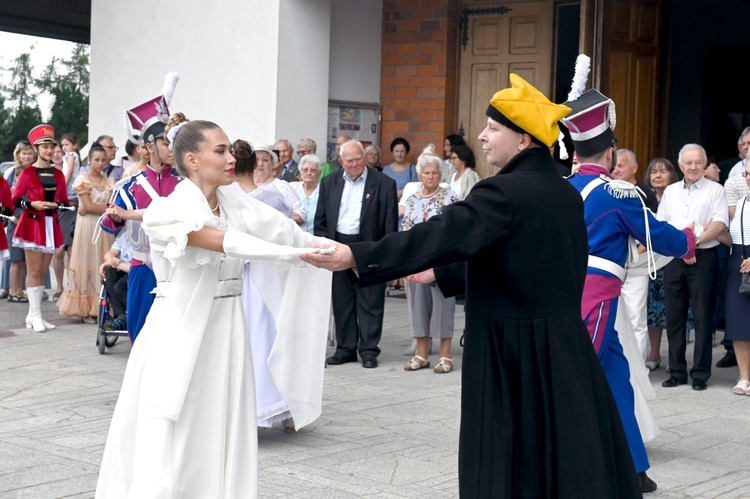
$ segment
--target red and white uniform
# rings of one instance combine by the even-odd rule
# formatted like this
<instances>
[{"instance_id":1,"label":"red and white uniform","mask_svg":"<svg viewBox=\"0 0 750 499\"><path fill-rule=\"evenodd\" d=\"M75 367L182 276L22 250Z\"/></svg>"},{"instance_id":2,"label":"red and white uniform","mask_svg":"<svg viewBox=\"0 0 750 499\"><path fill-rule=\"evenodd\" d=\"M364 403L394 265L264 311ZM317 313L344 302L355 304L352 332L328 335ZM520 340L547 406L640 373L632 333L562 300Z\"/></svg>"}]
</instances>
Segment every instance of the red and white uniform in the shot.
<instances>
[{"instance_id":1,"label":"red and white uniform","mask_svg":"<svg viewBox=\"0 0 750 499\"><path fill-rule=\"evenodd\" d=\"M54 210L44 210L24 209L13 236L16 239L27 242L40 247L47 247L52 246L56 248L62 246L64 242L58 219L58 212ZM14 204L25 196L29 202L38 201L46 201L44 187L35 167L29 166L19 175L17 183L13 190L12 197ZM52 201L66 205L69 204L64 174L56 168L52 168L56 183L56 190ZM48 216L51 220L53 240L53 244L49 244L47 237Z\"/></svg>"}]
</instances>

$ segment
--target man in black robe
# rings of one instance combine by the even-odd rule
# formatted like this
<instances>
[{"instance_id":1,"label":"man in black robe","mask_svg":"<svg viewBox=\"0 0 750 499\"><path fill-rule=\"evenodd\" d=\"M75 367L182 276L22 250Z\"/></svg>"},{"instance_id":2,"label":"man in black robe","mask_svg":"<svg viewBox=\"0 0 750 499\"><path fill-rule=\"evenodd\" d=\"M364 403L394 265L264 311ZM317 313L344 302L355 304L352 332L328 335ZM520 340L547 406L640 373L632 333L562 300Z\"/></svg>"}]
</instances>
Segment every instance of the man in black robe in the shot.
<instances>
[{"instance_id":1,"label":"man in black robe","mask_svg":"<svg viewBox=\"0 0 750 499\"><path fill-rule=\"evenodd\" d=\"M557 174L549 148L559 136L557 121L569 113L569 107L553 104L542 93L515 74L509 75L513 87L496 93L487 111L487 126L479 137L489 162L502 170L495 176L478 182L466 200L446 207L442 213L408 231L391 234L379 241L337 246L334 255L302 255L303 260L331 270L351 269L352 280L362 287L408 275L411 282L427 282L434 278L446 297L466 292L466 324L462 384L462 415L459 451L459 489L462 497L589 497L594 498L641 497L632 460L616 406L579 313L587 262L588 247L581 195Z\"/></svg>"}]
</instances>

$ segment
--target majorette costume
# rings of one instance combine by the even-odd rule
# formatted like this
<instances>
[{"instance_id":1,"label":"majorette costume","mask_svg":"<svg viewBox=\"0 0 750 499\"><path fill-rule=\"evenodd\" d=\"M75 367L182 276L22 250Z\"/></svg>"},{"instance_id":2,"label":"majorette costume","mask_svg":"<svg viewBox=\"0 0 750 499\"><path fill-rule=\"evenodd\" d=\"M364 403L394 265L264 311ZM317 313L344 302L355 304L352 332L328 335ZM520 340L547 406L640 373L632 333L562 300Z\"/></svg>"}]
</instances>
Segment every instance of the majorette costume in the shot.
<instances>
[{"instance_id":1,"label":"majorette costume","mask_svg":"<svg viewBox=\"0 0 750 499\"><path fill-rule=\"evenodd\" d=\"M639 196L636 186L626 181L612 180L608 169L600 165L584 163L568 180L581 194L584 200L584 216L588 234L589 258L581 308L583 318L619 409L637 473L645 472L649 467L648 458L635 416L633 388L630 383L630 371L614 326L618 300L627 273L626 262L636 260L635 239L648 250L643 256L649 259L649 274L655 275L656 268L653 264L653 252L668 256L687 258L694 256L695 242L692 229L679 230L665 222L658 221ZM596 156L614 146L616 141L612 132L615 125L614 102L593 88L581 94L572 92L565 104L572 108L571 114L561 120L568 128L576 151L581 158Z\"/></svg>"},{"instance_id":2,"label":"majorette costume","mask_svg":"<svg viewBox=\"0 0 750 499\"><path fill-rule=\"evenodd\" d=\"M37 167L33 165L25 168L18 177L12 196L15 206L23 210L13 235L13 245L28 251L34 251L51 254L64 243L56 209L36 210L30 205L34 202L43 201L57 203L58 209L67 207L69 203L64 173L50 164L46 167ZM44 332L55 327L42 318L41 309L41 302L44 291L44 285L26 287L29 301L29 310L26 320L26 328L33 328L35 332ZM33 128L28 135L29 142L36 150L40 144L56 144L55 131L51 125L44 123ZM47 121L55 97L47 93L40 95L40 107L43 119Z\"/></svg>"},{"instance_id":3,"label":"majorette costume","mask_svg":"<svg viewBox=\"0 0 750 499\"><path fill-rule=\"evenodd\" d=\"M36 210L30 207L33 201L42 201L55 202L65 206L69 204L65 182L65 178L61 171L51 166L47 168L38 168L31 166L24 169L20 174L12 196L14 203L23 210L17 226L13 236L15 244L26 249L30 249L47 253L54 253L55 249L63 245L63 239L60 227L57 221L58 215L57 210ZM28 137L30 143L34 146L44 143L56 144L54 128L47 124L39 124L31 130Z\"/></svg>"},{"instance_id":4,"label":"majorette costume","mask_svg":"<svg viewBox=\"0 0 750 499\"><path fill-rule=\"evenodd\" d=\"M0 177L0 261L9 258L9 245L6 234L5 223L12 218L14 205L13 204L10 186L6 180L2 177Z\"/></svg>"},{"instance_id":5,"label":"majorette costume","mask_svg":"<svg viewBox=\"0 0 750 499\"><path fill-rule=\"evenodd\" d=\"M136 339L154 300L153 290L156 286L156 280L151 265L150 249L147 237L141 227L141 220L132 220L119 223L104 215L101 221L101 226L106 232L116 235L125 227L133 252L130 271L128 276L127 317L128 332L132 342ZM146 170L123 181L116 186L112 204L126 210L145 210L155 198L169 196L181 179L171 166L164 165L158 174L149 164ZM125 111L125 129L132 141L140 144L151 143L156 151L156 140L163 137L169 114L168 106L178 79L177 73L169 73L162 94L140 105Z\"/></svg>"}]
</instances>

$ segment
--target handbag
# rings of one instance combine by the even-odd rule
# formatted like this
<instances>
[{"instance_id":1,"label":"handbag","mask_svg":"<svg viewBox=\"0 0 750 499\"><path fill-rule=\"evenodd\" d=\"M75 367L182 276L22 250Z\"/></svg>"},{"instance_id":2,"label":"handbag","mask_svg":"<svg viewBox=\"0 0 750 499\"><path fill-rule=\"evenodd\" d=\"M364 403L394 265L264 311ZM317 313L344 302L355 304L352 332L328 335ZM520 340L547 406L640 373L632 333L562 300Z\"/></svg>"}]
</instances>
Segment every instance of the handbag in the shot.
<instances>
[{"instance_id":1,"label":"handbag","mask_svg":"<svg viewBox=\"0 0 750 499\"><path fill-rule=\"evenodd\" d=\"M741 294L750 296L750 273L741 273L741 280L739 288L739 293ZM742 249L742 255L743 261L746 257L745 254L744 231L744 222L743 220L745 203L748 198L744 198L741 210L741 241L743 246Z\"/></svg>"}]
</instances>

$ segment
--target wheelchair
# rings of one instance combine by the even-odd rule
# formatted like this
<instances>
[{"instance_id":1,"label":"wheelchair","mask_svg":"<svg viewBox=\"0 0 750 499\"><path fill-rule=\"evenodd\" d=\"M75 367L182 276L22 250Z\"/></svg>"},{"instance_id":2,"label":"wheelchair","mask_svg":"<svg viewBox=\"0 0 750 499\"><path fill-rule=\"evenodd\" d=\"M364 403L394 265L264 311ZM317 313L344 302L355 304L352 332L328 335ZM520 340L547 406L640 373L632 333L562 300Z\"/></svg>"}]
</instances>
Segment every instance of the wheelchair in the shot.
<instances>
[{"instance_id":1,"label":"wheelchair","mask_svg":"<svg viewBox=\"0 0 750 499\"><path fill-rule=\"evenodd\" d=\"M99 354L104 354L106 349L114 346L119 338L123 336L128 337L128 330L116 330L112 331L104 329L104 324L113 318L109 297L104 285L103 280L99 296L99 302L97 324L97 331L96 344L98 348Z\"/></svg>"}]
</instances>

